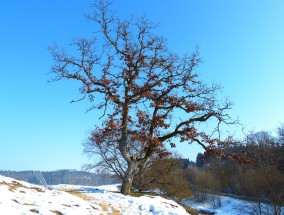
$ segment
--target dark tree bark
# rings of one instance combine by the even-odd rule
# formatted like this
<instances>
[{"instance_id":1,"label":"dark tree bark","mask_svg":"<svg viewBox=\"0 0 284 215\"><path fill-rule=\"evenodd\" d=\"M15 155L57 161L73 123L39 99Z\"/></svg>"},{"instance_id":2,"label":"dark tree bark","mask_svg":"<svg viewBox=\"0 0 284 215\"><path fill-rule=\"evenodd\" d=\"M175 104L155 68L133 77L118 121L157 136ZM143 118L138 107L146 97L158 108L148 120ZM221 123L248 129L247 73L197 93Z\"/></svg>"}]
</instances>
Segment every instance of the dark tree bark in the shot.
<instances>
[{"instance_id":1,"label":"dark tree bark","mask_svg":"<svg viewBox=\"0 0 284 215\"><path fill-rule=\"evenodd\" d=\"M88 16L89 20L97 24L98 30L95 34L96 38L75 40L72 45L78 52L72 55L64 50L60 50L54 46L49 49L54 61L51 71L55 76L53 80L70 79L81 82L80 94L82 92L82 98L78 100L89 99L92 105L88 110L95 109L102 110L103 113L101 117L103 124L95 129L90 138L91 142L98 145L115 146L114 149L124 161L127 166L112 164L111 159L116 159L104 155L114 172L116 168L120 166L123 170L120 175L123 179L121 192L129 195L132 184L134 174L138 167L146 165L152 156L162 157L169 154L165 146L169 144L174 147L173 141L186 142L190 144L194 142L200 145L210 153L217 153L218 157L225 154L217 150L232 141L228 139L221 141L218 134L221 123L230 124L234 123L226 112L231 106L230 101L220 102L215 97L221 89L216 85L208 86L199 81L197 74L193 71L201 61L197 50L191 55L178 56L168 50L165 38L152 33L157 26L143 17L136 20L121 20L110 11L111 1L95 1L94 14ZM197 125L210 121L217 123L211 132L205 132L199 129Z\"/></svg>"},{"instance_id":2,"label":"dark tree bark","mask_svg":"<svg viewBox=\"0 0 284 215\"><path fill-rule=\"evenodd\" d=\"M134 162L130 162L132 163L129 163L125 176L124 176L122 185L121 190L122 193L129 194L131 191L133 180L135 173L135 172L137 168L137 164Z\"/></svg>"}]
</instances>

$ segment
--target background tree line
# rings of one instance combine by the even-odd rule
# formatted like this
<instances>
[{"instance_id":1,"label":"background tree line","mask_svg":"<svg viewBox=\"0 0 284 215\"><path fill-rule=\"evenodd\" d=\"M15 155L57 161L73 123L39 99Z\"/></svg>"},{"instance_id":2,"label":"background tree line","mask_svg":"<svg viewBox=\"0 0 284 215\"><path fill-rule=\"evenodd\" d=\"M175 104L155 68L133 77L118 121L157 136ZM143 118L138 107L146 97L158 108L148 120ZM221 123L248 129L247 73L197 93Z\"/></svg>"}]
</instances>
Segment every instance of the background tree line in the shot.
<instances>
[{"instance_id":1,"label":"background tree line","mask_svg":"<svg viewBox=\"0 0 284 215\"><path fill-rule=\"evenodd\" d=\"M266 210L271 212L270 214L281 214L281 208L284 204L284 126L280 126L277 131L277 135L273 136L270 132L265 131L250 133L240 145L228 147L225 149L231 153L238 153L242 151L246 151L246 156L254 160L256 162L252 165L238 165L237 163L226 158L218 159L201 153L197 155L196 161L196 165L190 165L190 167L186 169L186 177L192 188L193 192L197 193L200 201L205 200L208 196L208 194L233 194L255 202L254 208L255 214L268 214L266 213L261 213L263 203L269 203L271 207Z\"/></svg>"}]
</instances>

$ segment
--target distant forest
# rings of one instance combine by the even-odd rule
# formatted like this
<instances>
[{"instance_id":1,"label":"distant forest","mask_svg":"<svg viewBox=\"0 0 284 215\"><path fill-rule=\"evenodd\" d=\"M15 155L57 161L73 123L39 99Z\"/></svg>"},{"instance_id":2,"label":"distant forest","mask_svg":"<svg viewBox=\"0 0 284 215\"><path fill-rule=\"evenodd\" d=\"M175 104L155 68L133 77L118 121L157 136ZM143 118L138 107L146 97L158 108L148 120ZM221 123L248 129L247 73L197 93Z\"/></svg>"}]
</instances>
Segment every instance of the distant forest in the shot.
<instances>
[{"instance_id":1,"label":"distant forest","mask_svg":"<svg viewBox=\"0 0 284 215\"><path fill-rule=\"evenodd\" d=\"M49 171L41 172L45 180L48 185L67 184L77 185L94 186L110 184L121 182L116 178L112 176L105 174L92 173L84 171L70 170L58 170L56 171ZM0 175L13 178L35 184L41 184L41 183L37 178L35 172L36 171L0 171Z\"/></svg>"}]
</instances>

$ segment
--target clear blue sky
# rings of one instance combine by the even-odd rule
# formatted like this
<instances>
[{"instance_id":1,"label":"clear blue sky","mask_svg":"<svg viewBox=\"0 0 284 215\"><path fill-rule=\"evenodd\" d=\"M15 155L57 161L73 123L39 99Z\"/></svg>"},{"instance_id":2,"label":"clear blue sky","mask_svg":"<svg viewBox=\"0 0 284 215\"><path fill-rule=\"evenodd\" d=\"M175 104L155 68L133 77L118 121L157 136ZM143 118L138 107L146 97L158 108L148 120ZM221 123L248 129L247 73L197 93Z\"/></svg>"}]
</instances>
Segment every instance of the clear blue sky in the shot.
<instances>
[{"instance_id":1,"label":"clear blue sky","mask_svg":"<svg viewBox=\"0 0 284 215\"><path fill-rule=\"evenodd\" d=\"M82 153L83 148L81 144L87 136L87 133L98 120L96 111L85 114L88 103L84 102L73 104L68 103L73 99L78 98L78 85L72 82L66 82L46 83L50 77L48 73L52 64L52 60L47 48L51 44L56 43L61 46L66 46L74 37L84 37L95 31L94 25L87 22L83 15L91 11L91 0L50 0L46 1L30 0L10 0L1 2L0 7L0 144L0 170L42 170L69 169L80 169L81 165L89 161ZM197 45L205 62L198 69L202 79L209 83L213 81L219 83L224 87L223 94L229 97L234 104L231 115L240 119L247 129L272 131L284 121L284 0L278 0L269 1L263 0L213 0L181 0L177 1L167 0L115 0L114 9L122 16L145 14L149 19L160 23L159 33L167 37L170 49L180 54L191 52ZM177 148L185 158L195 159L197 151L194 147L181 146Z\"/></svg>"}]
</instances>

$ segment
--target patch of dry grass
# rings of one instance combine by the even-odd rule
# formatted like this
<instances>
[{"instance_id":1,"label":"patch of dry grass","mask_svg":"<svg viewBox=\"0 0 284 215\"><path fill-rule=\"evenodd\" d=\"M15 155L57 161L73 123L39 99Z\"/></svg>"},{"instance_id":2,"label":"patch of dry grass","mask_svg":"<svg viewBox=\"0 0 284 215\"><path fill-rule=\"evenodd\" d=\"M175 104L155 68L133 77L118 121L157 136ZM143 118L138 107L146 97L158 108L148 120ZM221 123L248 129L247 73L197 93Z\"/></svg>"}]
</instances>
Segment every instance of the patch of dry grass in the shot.
<instances>
[{"instance_id":1,"label":"patch of dry grass","mask_svg":"<svg viewBox=\"0 0 284 215\"><path fill-rule=\"evenodd\" d=\"M34 190L38 192L46 192L40 188L36 187L27 187L20 183L16 181L12 181L11 183L3 182L0 183L0 185L3 185L8 187L9 189L9 191L13 192L19 188L31 189ZM25 191L21 191L19 192L25 193Z\"/></svg>"},{"instance_id":2,"label":"patch of dry grass","mask_svg":"<svg viewBox=\"0 0 284 215\"><path fill-rule=\"evenodd\" d=\"M63 215L61 212L57 211L50 211L57 215Z\"/></svg>"},{"instance_id":3,"label":"patch of dry grass","mask_svg":"<svg viewBox=\"0 0 284 215\"><path fill-rule=\"evenodd\" d=\"M40 212L36 209L30 209L31 212L39 214L38 213Z\"/></svg>"},{"instance_id":4,"label":"patch of dry grass","mask_svg":"<svg viewBox=\"0 0 284 215\"><path fill-rule=\"evenodd\" d=\"M60 190L71 194L82 199L86 201L92 201L92 198L86 195L81 193L80 190L81 189L75 189L61 188ZM97 203L101 208L104 213L104 214L109 215L121 215L121 212L107 205ZM96 209L95 207L94 209Z\"/></svg>"},{"instance_id":5,"label":"patch of dry grass","mask_svg":"<svg viewBox=\"0 0 284 215\"><path fill-rule=\"evenodd\" d=\"M105 212L104 214L109 215L121 215L121 212L120 211L113 208L109 206L103 204L99 204L99 205L102 209L104 213Z\"/></svg>"},{"instance_id":6,"label":"patch of dry grass","mask_svg":"<svg viewBox=\"0 0 284 215\"><path fill-rule=\"evenodd\" d=\"M91 198L90 197L86 195L81 193L79 189L71 189L61 188L60 190L71 194L82 199L86 201L91 201Z\"/></svg>"}]
</instances>

